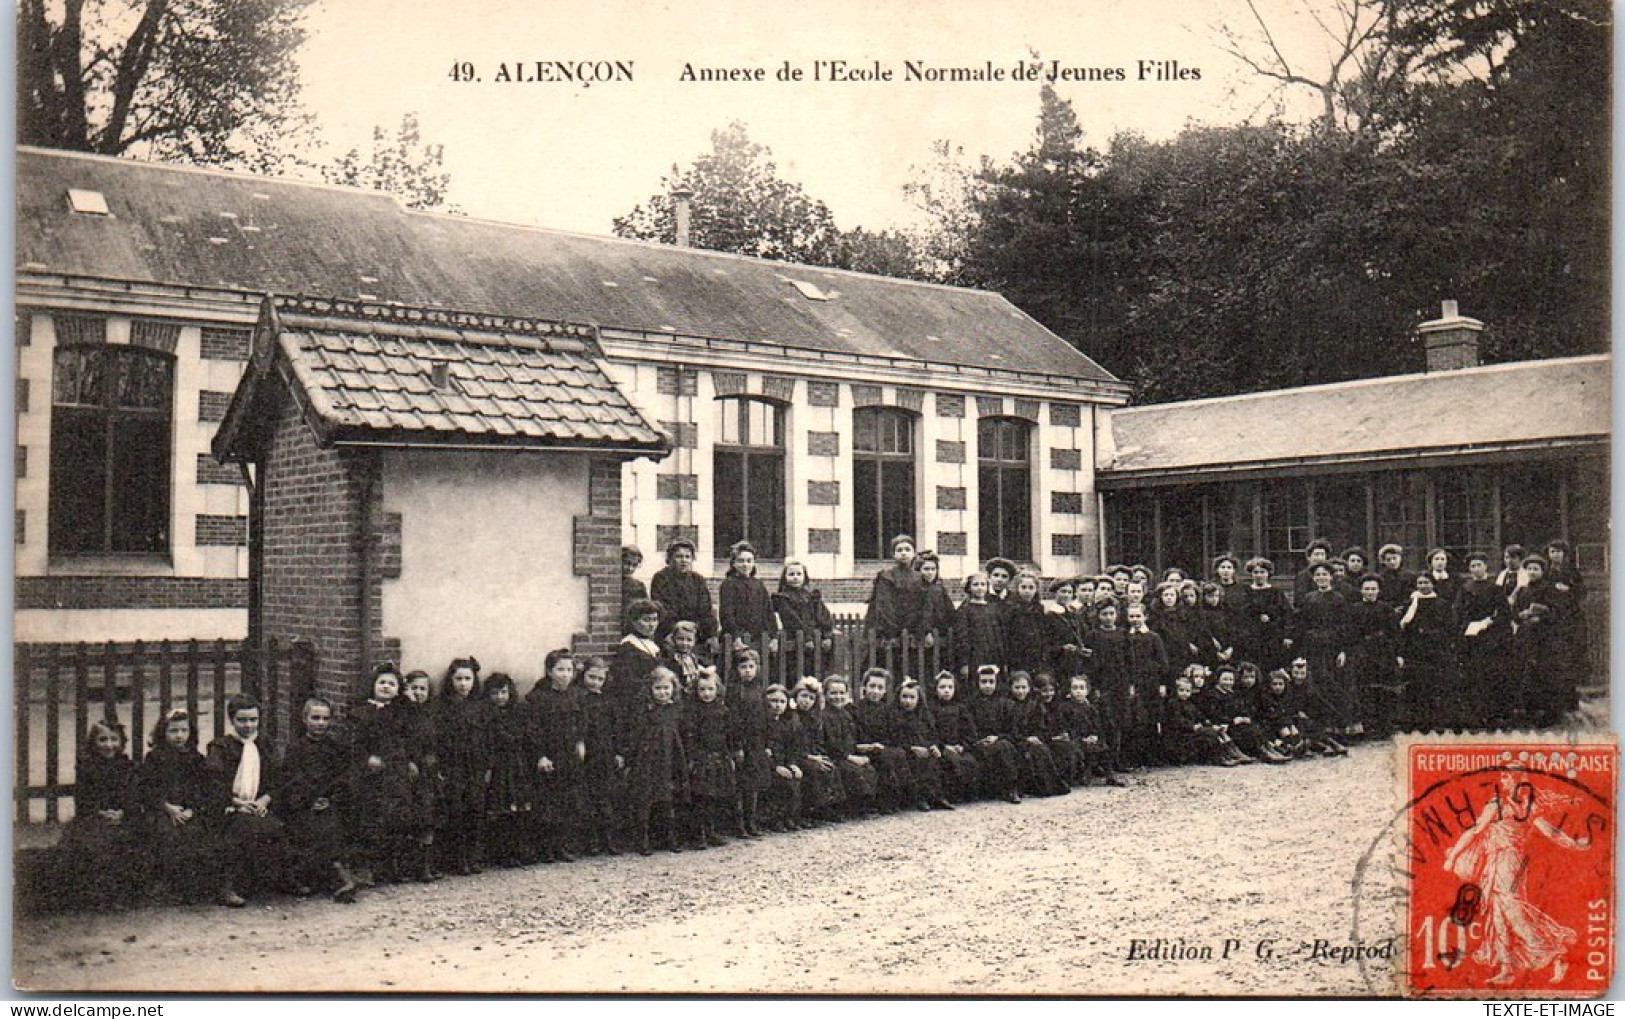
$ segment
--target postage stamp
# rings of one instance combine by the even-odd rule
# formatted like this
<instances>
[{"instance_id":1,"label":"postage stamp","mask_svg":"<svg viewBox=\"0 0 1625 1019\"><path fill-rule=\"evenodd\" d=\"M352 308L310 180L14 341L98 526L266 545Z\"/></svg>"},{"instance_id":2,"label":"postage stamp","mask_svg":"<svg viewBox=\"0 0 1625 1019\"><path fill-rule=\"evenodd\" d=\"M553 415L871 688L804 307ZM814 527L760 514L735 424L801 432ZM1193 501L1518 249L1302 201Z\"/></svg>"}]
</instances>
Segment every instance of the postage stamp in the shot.
<instances>
[{"instance_id":1,"label":"postage stamp","mask_svg":"<svg viewBox=\"0 0 1625 1019\"><path fill-rule=\"evenodd\" d=\"M1414 997L1597 996L1607 992L1612 976L1615 911L1615 840L1618 745L1612 734L1450 737L1417 735L1400 741L1395 760L1403 804L1393 828L1394 875L1401 885L1406 947L1403 963L1395 967L1399 993Z\"/></svg>"}]
</instances>

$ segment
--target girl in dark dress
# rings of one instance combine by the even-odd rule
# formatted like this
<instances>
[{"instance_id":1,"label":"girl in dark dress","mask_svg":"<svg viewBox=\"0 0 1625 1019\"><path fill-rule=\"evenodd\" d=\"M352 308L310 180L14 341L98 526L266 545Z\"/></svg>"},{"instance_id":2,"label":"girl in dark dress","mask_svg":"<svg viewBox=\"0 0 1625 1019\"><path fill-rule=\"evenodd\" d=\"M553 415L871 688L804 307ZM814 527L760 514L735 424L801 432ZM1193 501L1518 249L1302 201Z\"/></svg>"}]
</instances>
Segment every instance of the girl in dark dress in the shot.
<instances>
[{"instance_id":1,"label":"girl in dark dress","mask_svg":"<svg viewBox=\"0 0 1625 1019\"><path fill-rule=\"evenodd\" d=\"M616 646L605 691L613 707L617 731L624 733L629 731L637 714L647 699L647 677L662 663L660 646L655 639L664 626L667 637L673 629L665 624L661 605L653 600L634 601L627 611L624 636ZM696 634L704 631L696 625Z\"/></svg>"},{"instance_id":2,"label":"girl in dark dress","mask_svg":"<svg viewBox=\"0 0 1625 1019\"><path fill-rule=\"evenodd\" d=\"M732 827L738 795L735 768L734 730L728 707L721 695L721 684L714 671L700 676L696 682L693 699L685 704L683 740L689 766L689 789L701 842L708 846L720 846L726 843L721 831Z\"/></svg>"},{"instance_id":3,"label":"girl in dark dress","mask_svg":"<svg viewBox=\"0 0 1625 1019\"><path fill-rule=\"evenodd\" d=\"M1128 783L1117 771L1116 759L1103 718L1090 700L1090 686L1088 675L1078 674L1069 677L1068 697L1057 702L1049 720L1052 741L1065 739L1078 753L1080 769L1078 776L1080 783L1097 777L1112 786L1124 786Z\"/></svg>"},{"instance_id":4,"label":"girl in dark dress","mask_svg":"<svg viewBox=\"0 0 1625 1019\"><path fill-rule=\"evenodd\" d=\"M765 813L770 819L769 829L780 832L801 830L802 825L802 797L805 774L802 764L805 754L800 738L798 719L789 709L789 693L781 684L771 684L763 691L767 714L766 744L770 768L770 776Z\"/></svg>"},{"instance_id":5,"label":"girl in dark dress","mask_svg":"<svg viewBox=\"0 0 1625 1019\"><path fill-rule=\"evenodd\" d=\"M663 822L663 848L675 853L683 850L676 820L676 807L687 803L689 795L689 769L682 738L680 709L676 701L676 676L668 669L659 666L649 677L649 698L640 713L627 759L631 800L636 817L635 827L640 855L651 855L651 820L657 812Z\"/></svg>"},{"instance_id":6,"label":"girl in dark dress","mask_svg":"<svg viewBox=\"0 0 1625 1019\"><path fill-rule=\"evenodd\" d=\"M1425 572L1431 579L1435 593L1448 604L1453 606L1461 586L1461 579L1451 573L1449 552L1442 548L1434 548L1427 555L1428 568Z\"/></svg>"},{"instance_id":7,"label":"girl in dark dress","mask_svg":"<svg viewBox=\"0 0 1625 1019\"><path fill-rule=\"evenodd\" d=\"M851 710L852 702L847 680L840 676L830 676L824 682L825 706L821 716L823 746L835 765L840 779L848 816L872 815L876 810L880 780L871 759L857 750L857 724Z\"/></svg>"},{"instance_id":8,"label":"girl in dark dress","mask_svg":"<svg viewBox=\"0 0 1625 1019\"><path fill-rule=\"evenodd\" d=\"M812 586L805 565L799 561L791 559L784 562L776 593L772 597L772 606L783 632L781 643L786 659L786 668L799 676L817 670L816 666L827 660L833 649L834 620L820 592Z\"/></svg>"},{"instance_id":9,"label":"girl in dark dress","mask_svg":"<svg viewBox=\"0 0 1625 1019\"><path fill-rule=\"evenodd\" d=\"M1291 609L1285 593L1270 584L1274 568L1268 559L1257 557L1248 562L1247 571L1252 581L1241 593L1237 618L1242 655L1266 669L1275 668L1289 658Z\"/></svg>"},{"instance_id":10,"label":"girl in dark dress","mask_svg":"<svg viewBox=\"0 0 1625 1019\"><path fill-rule=\"evenodd\" d=\"M304 702L301 718L303 732L291 742L279 769L280 787L273 792L273 806L285 827L292 879L301 886L337 880L332 896L335 902L352 903L359 887L350 869L353 853L351 837L350 752L331 732L333 706L325 698L311 697Z\"/></svg>"},{"instance_id":11,"label":"girl in dark dress","mask_svg":"<svg viewBox=\"0 0 1625 1019\"><path fill-rule=\"evenodd\" d=\"M1498 728L1510 725L1515 704L1512 696L1509 652L1512 635L1511 612L1505 594L1489 576L1488 556L1476 554L1468 558L1468 577L1463 583L1454 604L1457 635L1457 663L1464 719L1473 728Z\"/></svg>"},{"instance_id":12,"label":"girl in dark dress","mask_svg":"<svg viewBox=\"0 0 1625 1019\"><path fill-rule=\"evenodd\" d=\"M1126 630L1119 628L1119 607L1115 599L1107 599L1097 609L1097 626L1089 638L1092 652L1092 674L1095 680L1096 706L1101 713L1109 748L1115 760L1121 762L1124 742L1130 720L1127 638Z\"/></svg>"},{"instance_id":13,"label":"girl in dark dress","mask_svg":"<svg viewBox=\"0 0 1625 1019\"><path fill-rule=\"evenodd\" d=\"M79 904L94 910L122 911L133 903L149 870L139 835L142 818L136 782L136 766L128 756L128 736L123 726L115 721L91 721L76 761L73 816L54 852L56 884Z\"/></svg>"},{"instance_id":14,"label":"girl in dark dress","mask_svg":"<svg viewBox=\"0 0 1625 1019\"><path fill-rule=\"evenodd\" d=\"M1201 637L1202 654L1201 661L1212 668L1236 662L1236 628L1232 610L1224 604L1223 590L1215 583L1203 583L1200 588L1199 633Z\"/></svg>"},{"instance_id":15,"label":"girl in dark dress","mask_svg":"<svg viewBox=\"0 0 1625 1019\"><path fill-rule=\"evenodd\" d=\"M1011 714L1009 700L1000 692L998 666L983 664L977 675L977 691L967 701L968 724L977 737L972 749L980 764L985 788L992 794L1001 796L1011 803L1021 803L1020 755L1011 737Z\"/></svg>"},{"instance_id":16,"label":"girl in dark dress","mask_svg":"<svg viewBox=\"0 0 1625 1019\"><path fill-rule=\"evenodd\" d=\"M702 657L697 650L698 640L698 626L690 621L680 621L675 624L662 649L660 664L672 671L677 678L679 703L692 698L694 684L701 673L710 666L709 661Z\"/></svg>"},{"instance_id":17,"label":"girl in dark dress","mask_svg":"<svg viewBox=\"0 0 1625 1019\"><path fill-rule=\"evenodd\" d=\"M1570 543L1562 539L1554 539L1546 544L1547 566L1546 579L1567 609L1557 617L1554 636L1557 644L1558 675L1566 677L1561 692L1564 710L1572 710L1578 706L1577 687L1587 682L1590 674L1588 625L1585 611L1586 593L1584 580L1575 562Z\"/></svg>"},{"instance_id":18,"label":"girl in dark dress","mask_svg":"<svg viewBox=\"0 0 1625 1019\"><path fill-rule=\"evenodd\" d=\"M976 741L976 734L965 707L958 697L959 684L952 671L944 670L937 674L933 685L930 709L933 713L942 759L945 798L952 802L962 802L975 798L979 790L980 768L971 749Z\"/></svg>"},{"instance_id":19,"label":"girl in dark dress","mask_svg":"<svg viewBox=\"0 0 1625 1019\"><path fill-rule=\"evenodd\" d=\"M1147 627L1144 605L1130 604L1126 611L1128 627L1123 640L1123 706L1119 717L1122 727L1122 753L1124 763L1137 766L1150 765L1155 754L1155 726L1170 674L1165 642Z\"/></svg>"},{"instance_id":20,"label":"girl in dark dress","mask_svg":"<svg viewBox=\"0 0 1625 1019\"><path fill-rule=\"evenodd\" d=\"M913 538L900 534L891 541L893 564L878 574L875 578L867 610L865 626L877 641L895 642L905 633L918 637L920 633L920 618L924 595L923 580L913 568L915 549Z\"/></svg>"},{"instance_id":21,"label":"girl in dark dress","mask_svg":"<svg viewBox=\"0 0 1625 1019\"><path fill-rule=\"evenodd\" d=\"M1295 707L1289 692L1289 678L1285 670L1276 670L1270 674L1258 699L1258 720L1268 739L1269 744L1275 752L1290 759L1304 756L1307 752L1306 740L1299 728Z\"/></svg>"},{"instance_id":22,"label":"girl in dark dress","mask_svg":"<svg viewBox=\"0 0 1625 1019\"><path fill-rule=\"evenodd\" d=\"M1431 575L1423 572L1414 579L1415 588L1399 620L1401 657L1403 661L1411 728L1415 731L1434 731L1458 724L1459 703L1456 699L1452 671L1455 627L1450 604L1434 590Z\"/></svg>"},{"instance_id":23,"label":"girl in dark dress","mask_svg":"<svg viewBox=\"0 0 1625 1019\"><path fill-rule=\"evenodd\" d=\"M942 770L942 750L935 719L924 703L923 692L918 684L911 680L905 680L898 689L896 710L894 716L897 742L904 751L909 780L906 798L919 810L926 811L934 808L948 810L955 809L945 797Z\"/></svg>"},{"instance_id":24,"label":"girl in dark dress","mask_svg":"<svg viewBox=\"0 0 1625 1019\"><path fill-rule=\"evenodd\" d=\"M1307 570L1312 588L1301 596L1293 619L1296 635L1295 646L1309 661L1314 674L1321 680L1334 715L1332 726L1340 733L1353 735L1359 731L1360 721L1354 685L1347 669L1346 643L1349 630L1349 607L1333 586L1332 569L1327 563L1318 563Z\"/></svg>"},{"instance_id":25,"label":"girl in dark dress","mask_svg":"<svg viewBox=\"0 0 1625 1019\"><path fill-rule=\"evenodd\" d=\"M1395 731L1400 723L1403 692L1398 675L1399 649L1398 617L1388 605L1381 601L1381 583L1375 576L1367 575L1359 581L1360 601L1350 608L1347 623L1345 680L1360 702L1359 724L1373 735L1383 738Z\"/></svg>"},{"instance_id":26,"label":"girl in dark dress","mask_svg":"<svg viewBox=\"0 0 1625 1019\"><path fill-rule=\"evenodd\" d=\"M815 825L839 820L839 808L846 799L834 759L826 745L823 721L823 693L821 684L815 677L803 677L791 692L793 710L799 724L802 759L804 803L803 820Z\"/></svg>"},{"instance_id":27,"label":"girl in dark dress","mask_svg":"<svg viewBox=\"0 0 1625 1019\"><path fill-rule=\"evenodd\" d=\"M763 582L756 575L756 551L748 541L734 543L730 551L730 567L719 588L721 632L732 641L735 652L750 647L760 647L769 654L777 651L779 626L772 605L772 598Z\"/></svg>"},{"instance_id":28,"label":"girl in dark dress","mask_svg":"<svg viewBox=\"0 0 1625 1019\"><path fill-rule=\"evenodd\" d=\"M950 643L955 611L954 603L940 577L940 558L933 552L921 552L914 564L920 575L923 587L923 592L919 626L923 644L927 646L945 646Z\"/></svg>"},{"instance_id":29,"label":"girl in dark dress","mask_svg":"<svg viewBox=\"0 0 1625 1019\"><path fill-rule=\"evenodd\" d=\"M204 758L195 747L191 715L183 709L172 709L159 717L150 736L149 749L136 773L136 794L143 813L148 842L146 854L159 877L190 899L200 891L215 895L222 905L241 907L246 903L229 884L219 857L215 823L229 803L211 776Z\"/></svg>"},{"instance_id":30,"label":"girl in dark dress","mask_svg":"<svg viewBox=\"0 0 1625 1019\"><path fill-rule=\"evenodd\" d=\"M399 700L400 722L407 750L411 788L410 842L402 849L407 855L401 870L422 883L437 880L440 876L432 867L435 825L441 804L442 781L436 748L433 710L430 705L430 678L426 672L414 670L405 677L402 696Z\"/></svg>"},{"instance_id":31,"label":"girl in dark dress","mask_svg":"<svg viewBox=\"0 0 1625 1019\"><path fill-rule=\"evenodd\" d=\"M1035 696L1042 708L1043 738L1053 760L1060 779L1069 788L1083 783L1086 777L1086 770L1083 763L1081 749L1073 743L1061 724L1065 699L1057 696L1057 684L1053 677L1046 675L1039 678Z\"/></svg>"},{"instance_id":32,"label":"girl in dark dress","mask_svg":"<svg viewBox=\"0 0 1625 1019\"><path fill-rule=\"evenodd\" d=\"M1011 674L1010 687L1009 734L1020 755L1020 768L1023 786L1028 794L1038 796L1062 795L1069 791L1069 785L1061 778L1047 741L1043 704L1032 692L1032 679L1026 672L1016 671Z\"/></svg>"},{"instance_id":33,"label":"girl in dark dress","mask_svg":"<svg viewBox=\"0 0 1625 1019\"><path fill-rule=\"evenodd\" d=\"M534 763L533 839L543 862L572 862L577 858L571 844L585 817L582 799L586 750L581 691L574 684L577 663L568 649L556 649L546 656L543 675L527 696L524 704L531 759Z\"/></svg>"},{"instance_id":34,"label":"girl in dark dress","mask_svg":"<svg viewBox=\"0 0 1625 1019\"><path fill-rule=\"evenodd\" d=\"M1182 603L1179 583L1165 581L1156 588L1156 598L1148 614L1148 626L1163 639L1172 672L1182 672L1187 665L1201 660L1199 621L1197 613Z\"/></svg>"},{"instance_id":35,"label":"girl in dark dress","mask_svg":"<svg viewBox=\"0 0 1625 1019\"><path fill-rule=\"evenodd\" d=\"M1174 695L1165 703L1162 727L1162 751L1167 763L1178 766L1194 764L1219 765L1229 767L1241 763L1239 756L1232 754L1222 733L1218 728L1205 720L1192 699L1193 693L1189 680L1182 676L1175 680Z\"/></svg>"},{"instance_id":36,"label":"girl in dark dress","mask_svg":"<svg viewBox=\"0 0 1625 1019\"><path fill-rule=\"evenodd\" d=\"M1241 580L1240 562L1234 555L1222 554L1214 559L1213 566L1212 581L1220 588L1222 601L1225 607L1234 613L1240 613L1242 606L1242 597L1245 587Z\"/></svg>"},{"instance_id":37,"label":"girl in dark dress","mask_svg":"<svg viewBox=\"0 0 1625 1019\"><path fill-rule=\"evenodd\" d=\"M1006 605L1003 615L1007 676L1021 670L1030 676L1052 671L1054 654L1065 642L1059 618L1046 610L1039 596L1040 584L1037 576L1027 571L1021 571L1014 580L1012 597Z\"/></svg>"},{"instance_id":38,"label":"girl in dark dress","mask_svg":"<svg viewBox=\"0 0 1625 1019\"><path fill-rule=\"evenodd\" d=\"M605 693L610 667L605 659L595 656L588 659L583 670L582 693L582 721L586 755L583 765L582 796L591 842L589 850L594 853L613 856L620 854L616 842L624 790L623 785L625 759L620 747L621 732L617 727L615 707Z\"/></svg>"},{"instance_id":39,"label":"girl in dark dress","mask_svg":"<svg viewBox=\"0 0 1625 1019\"><path fill-rule=\"evenodd\" d=\"M494 673L484 682L483 693L489 708L488 716L491 774L487 792L485 832L488 859L503 867L533 861L534 850L528 839L534 796L534 760L531 756L526 719L518 703L512 678L504 673Z\"/></svg>"},{"instance_id":40,"label":"girl in dark dress","mask_svg":"<svg viewBox=\"0 0 1625 1019\"><path fill-rule=\"evenodd\" d=\"M880 808L887 813L897 812L907 801L911 779L908 769L905 750L898 744L895 709L888 696L892 676L886 669L875 667L864 672L860 700L853 712L857 728L857 750L871 760L879 777L880 785Z\"/></svg>"},{"instance_id":41,"label":"girl in dark dress","mask_svg":"<svg viewBox=\"0 0 1625 1019\"><path fill-rule=\"evenodd\" d=\"M351 706L345 718L357 774L355 797L358 847L363 862L358 876L361 886L405 878L402 867L412 862L417 811L404 720L398 703L401 685L400 673L391 663L376 667L369 698Z\"/></svg>"},{"instance_id":42,"label":"girl in dark dress","mask_svg":"<svg viewBox=\"0 0 1625 1019\"><path fill-rule=\"evenodd\" d=\"M434 737L442 779L440 858L442 869L462 875L481 872L487 790L491 769L490 724L489 709L479 685L479 663L472 657L455 659L446 670L439 698L434 701L435 713Z\"/></svg>"},{"instance_id":43,"label":"girl in dark dress","mask_svg":"<svg viewBox=\"0 0 1625 1019\"><path fill-rule=\"evenodd\" d=\"M737 777L740 793L739 833L743 837L758 837L763 834L759 817L760 795L769 787L772 772L767 753L767 706L764 698L765 687L760 674L760 656L753 648L736 655L733 680L727 687L727 704L734 728L733 739Z\"/></svg>"},{"instance_id":44,"label":"girl in dark dress","mask_svg":"<svg viewBox=\"0 0 1625 1019\"><path fill-rule=\"evenodd\" d=\"M1570 664L1567 652L1561 641L1563 615L1573 608L1566 592L1560 591L1545 576L1547 561L1539 555L1528 555L1523 560L1509 604L1516 626L1513 644L1514 660L1522 708L1534 726L1548 727L1558 723L1572 700L1575 676L1563 670Z\"/></svg>"},{"instance_id":45,"label":"girl in dark dress","mask_svg":"<svg viewBox=\"0 0 1625 1019\"><path fill-rule=\"evenodd\" d=\"M695 545L686 539L678 539L670 544L666 551L667 566L656 573L650 584L650 598L657 603L658 631L647 636L658 642L665 639L674 623L680 620L688 620L697 624L701 646L709 653L715 653L718 626L710 591L705 579L694 572ZM639 606L635 601L627 610L630 619Z\"/></svg>"},{"instance_id":46,"label":"girl in dark dress","mask_svg":"<svg viewBox=\"0 0 1625 1019\"><path fill-rule=\"evenodd\" d=\"M976 677L983 666L991 665L1002 672L1005 660L1005 639L1000 607L989 600L989 581L986 573L973 573L963 581L966 597L956 612L952 626L953 666L960 676Z\"/></svg>"}]
</instances>

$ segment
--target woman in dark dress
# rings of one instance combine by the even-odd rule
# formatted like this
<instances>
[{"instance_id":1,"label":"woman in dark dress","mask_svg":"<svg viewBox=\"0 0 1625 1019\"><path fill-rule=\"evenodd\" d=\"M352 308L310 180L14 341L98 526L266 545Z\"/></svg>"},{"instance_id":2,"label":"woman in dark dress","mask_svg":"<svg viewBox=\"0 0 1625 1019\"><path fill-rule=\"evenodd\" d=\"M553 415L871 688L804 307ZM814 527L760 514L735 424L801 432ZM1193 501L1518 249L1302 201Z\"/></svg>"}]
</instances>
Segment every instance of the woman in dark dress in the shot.
<instances>
[{"instance_id":1,"label":"woman in dark dress","mask_svg":"<svg viewBox=\"0 0 1625 1019\"><path fill-rule=\"evenodd\" d=\"M1455 630L1452 606L1433 589L1431 574L1423 573L1414 578L1415 589L1400 617L1400 652L1403 659L1412 728L1417 731L1438 730L1461 724L1459 700L1456 696L1453 671L1453 653Z\"/></svg>"},{"instance_id":2,"label":"woman in dark dress","mask_svg":"<svg viewBox=\"0 0 1625 1019\"><path fill-rule=\"evenodd\" d=\"M891 541L893 563L875 577L866 615L866 628L877 641L890 643L897 641L905 632L918 639L920 632L920 615L925 593L923 581L913 566L915 548L912 537L900 534Z\"/></svg>"},{"instance_id":3,"label":"woman in dark dress","mask_svg":"<svg viewBox=\"0 0 1625 1019\"><path fill-rule=\"evenodd\" d=\"M730 567L719 588L721 632L731 639L735 651L750 647L761 647L766 653L777 651L779 626L773 607L772 598L765 585L756 575L755 549L749 542L739 541L730 548Z\"/></svg>"},{"instance_id":4,"label":"woman in dark dress","mask_svg":"<svg viewBox=\"0 0 1625 1019\"><path fill-rule=\"evenodd\" d=\"M1473 728L1499 728L1511 725L1514 705L1509 657L1512 634L1511 611L1504 592L1490 576L1488 556L1474 553L1468 560L1468 575L1455 598L1454 611L1457 632L1456 657L1464 724Z\"/></svg>"},{"instance_id":5,"label":"woman in dark dress","mask_svg":"<svg viewBox=\"0 0 1625 1019\"><path fill-rule=\"evenodd\" d=\"M1285 593L1270 584L1274 568L1268 559L1256 557L1248 562L1246 570L1252 582L1241 592L1237 617L1241 647L1238 653L1268 670L1278 667L1290 658L1290 638L1291 608Z\"/></svg>"},{"instance_id":6,"label":"woman in dark dress","mask_svg":"<svg viewBox=\"0 0 1625 1019\"><path fill-rule=\"evenodd\" d=\"M678 539L670 544L666 551L667 566L656 573L650 584L650 597L659 604L660 623L658 631L652 635L657 643L665 640L673 624L681 619L697 623L701 645L710 653L715 653L718 624L706 579L693 571L695 545L686 539Z\"/></svg>"},{"instance_id":7,"label":"woman in dark dress","mask_svg":"<svg viewBox=\"0 0 1625 1019\"><path fill-rule=\"evenodd\" d=\"M1294 614L1295 646L1309 662L1312 672L1325 694L1335 717L1332 724L1338 733L1351 734L1360 722L1353 684L1347 670L1346 644L1349 625L1349 607L1333 584L1333 574L1330 566L1322 561L1309 569L1312 588L1302 596Z\"/></svg>"}]
</instances>

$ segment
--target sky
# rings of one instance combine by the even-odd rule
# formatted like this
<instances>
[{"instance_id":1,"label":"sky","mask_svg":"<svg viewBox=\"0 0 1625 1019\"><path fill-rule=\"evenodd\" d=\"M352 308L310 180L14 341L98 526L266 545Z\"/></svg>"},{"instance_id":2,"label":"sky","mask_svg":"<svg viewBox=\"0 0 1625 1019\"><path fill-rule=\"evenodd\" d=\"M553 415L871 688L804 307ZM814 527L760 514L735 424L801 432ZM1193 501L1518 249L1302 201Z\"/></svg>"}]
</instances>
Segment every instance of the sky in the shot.
<instances>
[{"instance_id":1,"label":"sky","mask_svg":"<svg viewBox=\"0 0 1625 1019\"><path fill-rule=\"evenodd\" d=\"M932 142L950 140L974 160L984 154L1004 160L1033 138L1040 82L1008 80L1012 69L1036 59L1072 68L1121 68L1126 81L1062 81L1055 87L1074 104L1089 143L1104 145L1119 129L1168 138L1188 122L1233 123L1262 117L1284 99L1291 119L1312 117L1316 99L1307 93L1282 96L1223 51L1222 23L1254 36L1253 51L1267 53L1243 1L1135 0L928 2L841 0L796 5L720 0L662 4L607 0L481 0L408 6L384 0L319 0L308 16L309 37L300 55L305 100L330 151L369 146L374 124L393 130L407 111L417 113L425 140L444 145L453 203L472 216L598 234L658 189L663 175L709 150L710 132L740 119L753 140L769 148L781 174L828 204L841 228L910 226L922 221L902 189L933 161ZM1325 67L1326 35L1303 11L1323 0L1258 0L1283 53L1307 67ZM610 61L630 65L632 80L592 83L497 81L500 75L535 77L536 61ZM907 81L908 61L922 68L996 68L1006 81ZM813 81L818 60L891 71L890 81ZM686 68L762 72L767 81L682 81ZM480 81L454 80L453 69L467 64ZM775 80L785 66L803 71L800 82Z\"/></svg>"}]
</instances>

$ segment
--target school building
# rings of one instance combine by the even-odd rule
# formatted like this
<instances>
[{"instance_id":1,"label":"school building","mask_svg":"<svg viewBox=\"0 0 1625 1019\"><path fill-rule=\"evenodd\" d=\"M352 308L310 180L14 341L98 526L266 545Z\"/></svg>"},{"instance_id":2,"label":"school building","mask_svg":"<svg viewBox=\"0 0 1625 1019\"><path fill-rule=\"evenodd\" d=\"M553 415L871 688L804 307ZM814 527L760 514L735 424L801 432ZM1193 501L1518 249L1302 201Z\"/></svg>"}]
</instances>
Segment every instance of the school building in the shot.
<instances>
[{"instance_id":1,"label":"school building","mask_svg":"<svg viewBox=\"0 0 1625 1019\"><path fill-rule=\"evenodd\" d=\"M1269 557L1285 581L1304 564L1307 544L1324 537L1338 550L1357 545L1374 557L1379 546L1394 541L1406 549L1406 569L1420 571L1430 548L1444 547L1463 576L1467 552L1488 552L1497 571L1502 546L1517 543L1536 551L1558 536L1573 543L1578 567L1586 574L1596 635L1606 636L1606 593L1610 568L1611 355L1479 365L1478 338L1483 326L1446 301L1442 317L1419 327L1428 369L1423 373L1116 410L1097 435L1097 482L1105 509L1107 557L1115 562L1142 562L1159 569L1176 564L1205 574L1213 557L1223 552Z\"/></svg>"},{"instance_id":2,"label":"school building","mask_svg":"<svg viewBox=\"0 0 1625 1019\"><path fill-rule=\"evenodd\" d=\"M498 627L557 591L558 616L533 641L603 646L612 596L596 572L626 542L645 552L647 577L678 535L696 541L702 572L721 576L730 543L752 540L769 576L787 556L803 560L832 603L861 602L894 534L909 532L957 578L993 554L1031 563L1050 576L1090 571L1102 564L1094 450L1101 418L1127 400L1127 386L996 294L669 246L408 211L393 197L355 189L23 148L17 154L16 639L18 643L249 636L251 601L271 620L273 600L311 597L305 636L320 637L323 605L356 620L356 598L383 607L327 644L351 671L399 639L409 667L439 668L452 653L484 654ZM630 436L587 435L603 407L584 405L573 381L544 381L561 368L560 357L622 414ZM279 462L313 470L310 460L341 460L317 487L292 490ZM418 616L448 632L417 648L395 620ZM485 666L535 673L516 645ZM522 438L527 423L555 417L578 428ZM484 629L451 601L492 607ZM515 569L535 561L547 582L521 582ZM592 550L575 547L582 519L591 520ZM264 505L292 498L278 525ZM312 539L324 519L342 529Z\"/></svg>"}]
</instances>

